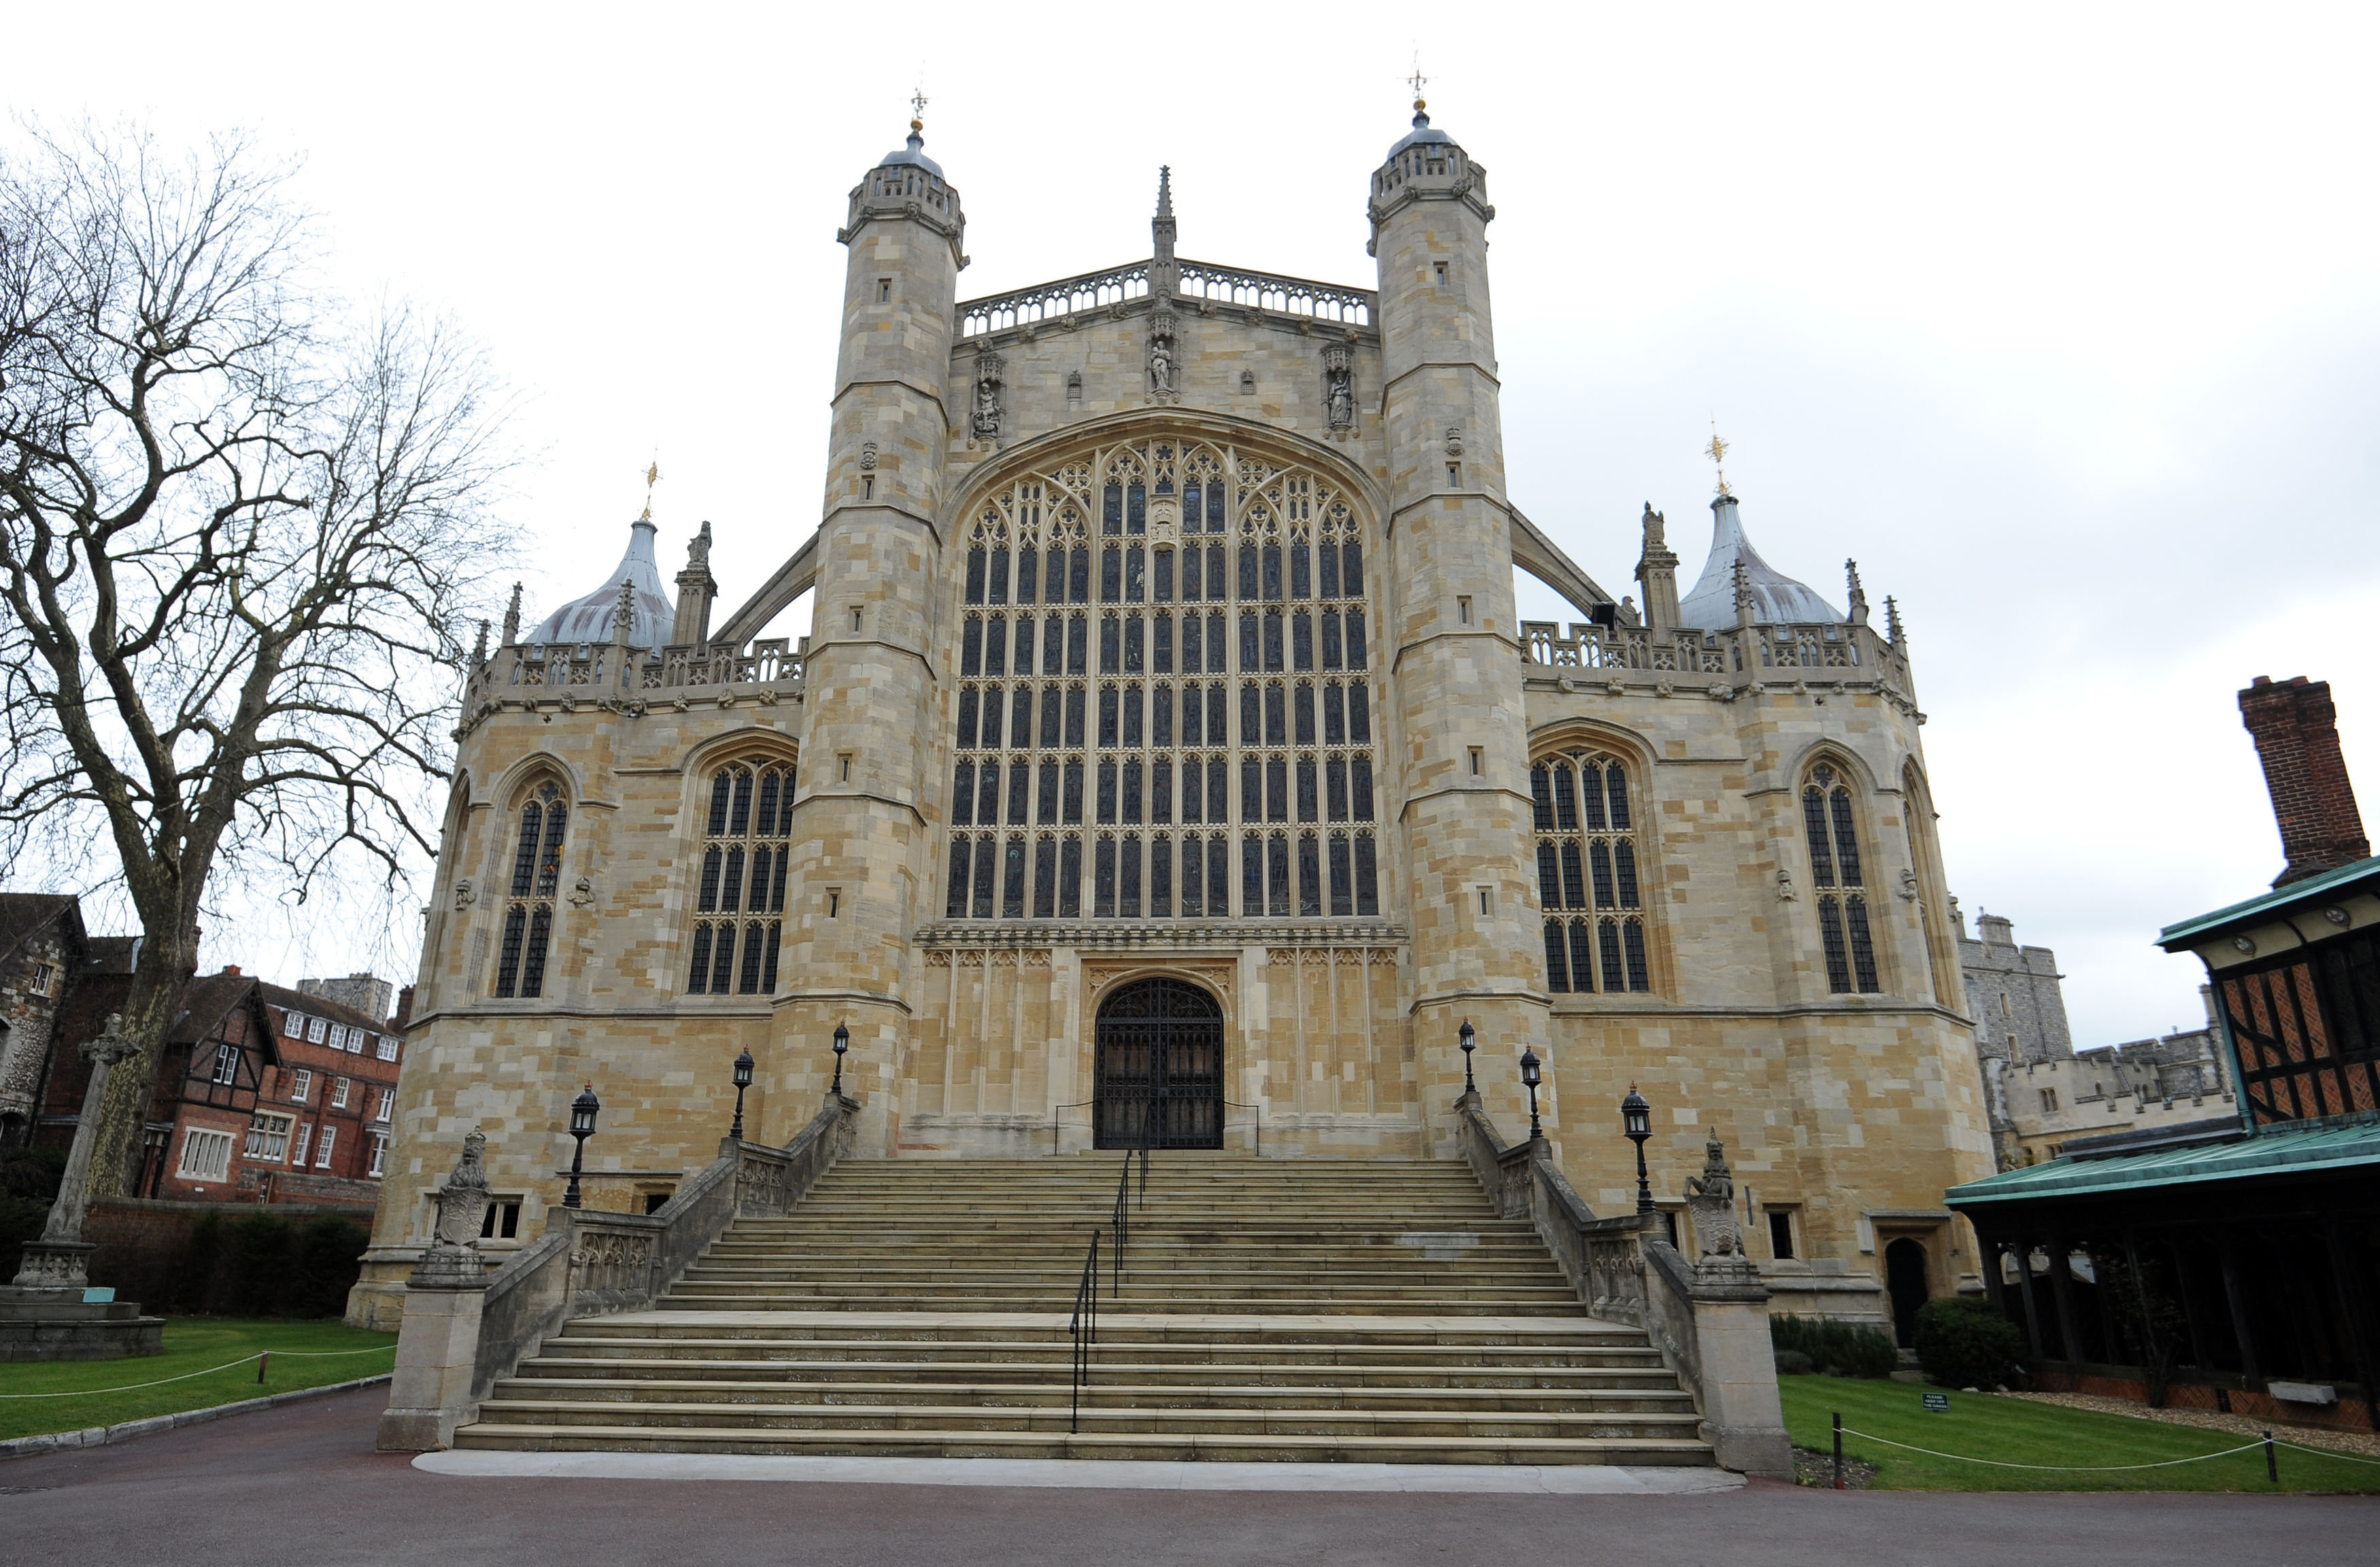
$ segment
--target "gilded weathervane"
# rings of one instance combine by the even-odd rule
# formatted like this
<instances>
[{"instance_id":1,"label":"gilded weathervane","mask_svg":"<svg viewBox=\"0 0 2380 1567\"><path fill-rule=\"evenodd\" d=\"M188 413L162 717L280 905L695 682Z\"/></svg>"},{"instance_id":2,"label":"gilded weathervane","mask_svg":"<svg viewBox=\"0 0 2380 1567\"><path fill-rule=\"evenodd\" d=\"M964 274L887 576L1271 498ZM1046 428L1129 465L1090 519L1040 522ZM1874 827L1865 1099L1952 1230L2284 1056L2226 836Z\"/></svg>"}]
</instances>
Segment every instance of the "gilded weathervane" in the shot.
<instances>
[{"instance_id":1,"label":"gilded weathervane","mask_svg":"<svg viewBox=\"0 0 2380 1567\"><path fill-rule=\"evenodd\" d=\"M652 492L661 476L658 467L657 453L645 476L648 488L648 493L641 519L649 523L651 519Z\"/></svg>"},{"instance_id":2,"label":"gilded weathervane","mask_svg":"<svg viewBox=\"0 0 2380 1567\"><path fill-rule=\"evenodd\" d=\"M1729 449L1729 443L1724 442L1717 432L1714 417L1711 441L1704 450L1713 460L1717 473L1716 495L1723 498L1731 497L1731 492L1725 479L1723 466L1724 456Z\"/></svg>"}]
</instances>

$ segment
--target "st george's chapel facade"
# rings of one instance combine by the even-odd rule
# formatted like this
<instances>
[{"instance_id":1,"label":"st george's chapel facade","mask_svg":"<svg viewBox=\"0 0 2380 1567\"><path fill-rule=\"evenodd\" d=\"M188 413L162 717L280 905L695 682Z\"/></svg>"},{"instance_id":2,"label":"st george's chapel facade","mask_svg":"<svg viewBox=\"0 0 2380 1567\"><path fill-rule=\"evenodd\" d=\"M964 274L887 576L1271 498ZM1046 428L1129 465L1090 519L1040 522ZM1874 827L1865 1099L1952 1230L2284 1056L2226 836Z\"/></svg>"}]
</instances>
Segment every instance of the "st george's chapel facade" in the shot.
<instances>
[{"instance_id":1,"label":"st george's chapel facade","mask_svg":"<svg viewBox=\"0 0 2380 1567\"><path fill-rule=\"evenodd\" d=\"M1066 1157L1137 1143L1269 1159L1451 1158L1466 1020L1485 1106L1508 1139L1527 1133L1523 1051L1545 1063L1537 1109L1561 1169L1598 1213L1633 1206L1636 1171L1616 1107L1633 1083L1655 1105L1651 1184L1667 1208L1717 1136L1735 1170L1744 1232L1780 1310L1882 1321L1886 1282L1943 1294L1977 1277L1973 1238L1941 1207L1944 1189L1994 1168L1903 635L1889 609L1879 631L1853 573L1845 611L1762 560L1722 484L1705 565L1683 594L1663 517L1645 509L1632 594L1616 601L1507 495L1487 249L1488 172L1420 111L1368 178L1375 289L1184 260L1163 181L1146 261L967 301L961 194L914 133L854 187L820 526L732 613L715 604L708 524L666 581L650 520L594 591L474 655L378 1226L350 1315L391 1323L463 1136L485 1130L492 1252L536 1236L569 1163L568 1101L592 1082L604 1109L587 1157L589 1206L647 1210L712 1158L735 1106L730 1063L750 1051L747 1136L782 1143L809 1122L837 1066L864 1106L861 1158ZM1577 606L1570 626L1516 619L1516 565ZM798 646L758 635L806 593L813 633Z\"/></svg>"}]
</instances>

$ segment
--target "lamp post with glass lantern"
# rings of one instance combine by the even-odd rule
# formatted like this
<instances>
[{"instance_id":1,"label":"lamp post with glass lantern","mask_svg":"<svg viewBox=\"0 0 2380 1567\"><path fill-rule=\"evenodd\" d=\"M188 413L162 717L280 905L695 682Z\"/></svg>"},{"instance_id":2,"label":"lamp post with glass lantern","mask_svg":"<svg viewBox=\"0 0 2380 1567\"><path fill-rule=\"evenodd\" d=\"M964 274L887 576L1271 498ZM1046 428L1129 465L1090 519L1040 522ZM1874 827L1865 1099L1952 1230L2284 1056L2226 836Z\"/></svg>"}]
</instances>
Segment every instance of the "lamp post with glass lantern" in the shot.
<instances>
[{"instance_id":1,"label":"lamp post with glass lantern","mask_svg":"<svg viewBox=\"0 0 2380 1567\"><path fill-rule=\"evenodd\" d=\"M844 1057L849 1048L849 1031L846 1025L839 1023L832 1037L832 1050L835 1061L834 1073L831 1092L838 1097L842 1095L841 1081Z\"/></svg>"},{"instance_id":2,"label":"lamp post with glass lantern","mask_svg":"<svg viewBox=\"0 0 2380 1567\"><path fill-rule=\"evenodd\" d=\"M595 1132L600 1104L589 1081L573 1101L570 1110L569 1131L576 1144L569 1183L562 1204L566 1209L581 1208L581 1175L585 1143Z\"/></svg>"},{"instance_id":3,"label":"lamp post with glass lantern","mask_svg":"<svg viewBox=\"0 0 2380 1567\"><path fill-rule=\"evenodd\" d=\"M1461 1050L1464 1058L1465 1082L1465 1094L1475 1093L1475 1084L1474 1080L1472 1055L1475 1048L1474 1026L1467 1018L1463 1021L1458 1031Z\"/></svg>"},{"instance_id":4,"label":"lamp post with glass lantern","mask_svg":"<svg viewBox=\"0 0 2380 1567\"><path fill-rule=\"evenodd\" d=\"M1534 1050L1525 1047L1520 1063L1522 1079L1528 1091L1530 1107L1530 1137L1532 1141L1541 1141L1543 1137L1539 1118L1537 1100L1537 1088L1541 1079L1541 1063Z\"/></svg>"},{"instance_id":5,"label":"lamp post with glass lantern","mask_svg":"<svg viewBox=\"0 0 2380 1567\"><path fill-rule=\"evenodd\" d=\"M1621 1104L1624 1134L1635 1146L1638 1193L1637 1212L1641 1215L1651 1215L1656 1209L1649 1187L1643 1145L1650 1136L1650 1104L1638 1091L1633 1082Z\"/></svg>"},{"instance_id":6,"label":"lamp post with glass lantern","mask_svg":"<svg viewBox=\"0 0 2380 1567\"><path fill-rule=\"evenodd\" d=\"M753 1080L755 1060L747 1048L740 1052L733 1065L733 1079L736 1091L735 1110L730 1136L732 1139L741 1140L744 1135L743 1112L745 1094Z\"/></svg>"}]
</instances>

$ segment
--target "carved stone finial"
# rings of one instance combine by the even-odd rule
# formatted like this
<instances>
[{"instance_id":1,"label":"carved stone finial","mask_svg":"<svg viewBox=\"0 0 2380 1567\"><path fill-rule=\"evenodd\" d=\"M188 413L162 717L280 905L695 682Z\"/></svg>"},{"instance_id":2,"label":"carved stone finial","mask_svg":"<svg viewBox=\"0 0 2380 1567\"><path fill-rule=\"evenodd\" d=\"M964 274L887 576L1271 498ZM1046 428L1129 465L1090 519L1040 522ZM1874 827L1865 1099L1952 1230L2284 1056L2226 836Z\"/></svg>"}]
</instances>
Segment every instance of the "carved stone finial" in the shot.
<instances>
[{"instance_id":1,"label":"carved stone finial","mask_svg":"<svg viewBox=\"0 0 2380 1567\"><path fill-rule=\"evenodd\" d=\"M1869 606L1854 559L1847 559L1846 565L1850 610L1847 619L1855 624L1866 624L1869 613Z\"/></svg>"},{"instance_id":2,"label":"carved stone finial","mask_svg":"<svg viewBox=\"0 0 2380 1567\"><path fill-rule=\"evenodd\" d=\"M407 1282L410 1289L460 1289L484 1286L487 1269L477 1247L486 1218L490 1189L483 1164L485 1132L476 1127L464 1139L462 1152L437 1199L431 1244Z\"/></svg>"},{"instance_id":3,"label":"carved stone finial","mask_svg":"<svg viewBox=\"0 0 2380 1567\"><path fill-rule=\"evenodd\" d=\"M1903 639L1903 627L1898 612L1896 601L1888 594L1886 601L1888 638L1892 644L1899 645Z\"/></svg>"},{"instance_id":4,"label":"carved stone finial","mask_svg":"<svg viewBox=\"0 0 2380 1567\"><path fill-rule=\"evenodd\" d=\"M475 671L485 663L490 623L484 618L478 623L478 631L471 657L470 669Z\"/></svg>"},{"instance_id":5,"label":"carved stone finial","mask_svg":"<svg viewBox=\"0 0 2380 1567\"><path fill-rule=\"evenodd\" d=\"M1665 515L1655 510L1648 501L1645 504L1641 521L1644 539L1644 548L1647 553L1666 549Z\"/></svg>"},{"instance_id":6,"label":"carved stone finial","mask_svg":"<svg viewBox=\"0 0 2380 1567\"><path fill-rule=\"evenodd\" d=\"M521 614L522 585L517 581L513 585L507 609L503 621L502 646L510 647L517 643Z\"/></svg>"},{"instance_id":7,"label":"carved stone finial","mask_svg":"<svg viewBox=\"0 0 2380 1567\"><path fill-rule=\"evenodd\" d=\"M690 570L706 570L712 543L712 528L710 520L704 520L689 547L688 565Z\"/></svg>"},{"instance_id":8,"label":"carved stone finial","mask_svg":"<svg viewBox=\"0 0 2380 1567\"><path fill-rule=\"evenodd\" d=\"M86 1061L95 1065L115 1066L139 1053L140 1047L123 1033L121 1013L112 1013L107 1015L102 1033L79 1045L79 1052Z\"/></svg>"},{"instance_id":9,"label":"carved stone finial","mask_svg":"<svg viewBox=\"0 0 2380 1567\"><path fill-rule=\"evenodd\" d=\"M1738 627L1749 628L1755 622L1755 602L1748 574L1742 562L1739 559L1733 565L1732 572L1735 611Z\"/></svg>"},{"instance_id":10,"label":"carved stone finial","mask_svg":"<svg viewBox=\"0 0 2380 1567\"><path fill-rule=\"evenodd\" d=\"M635 607L635 589L633 581L623 579L613 613L614 641L624 643L627 641L634 618Z\"/></svg>"}]
</instances>

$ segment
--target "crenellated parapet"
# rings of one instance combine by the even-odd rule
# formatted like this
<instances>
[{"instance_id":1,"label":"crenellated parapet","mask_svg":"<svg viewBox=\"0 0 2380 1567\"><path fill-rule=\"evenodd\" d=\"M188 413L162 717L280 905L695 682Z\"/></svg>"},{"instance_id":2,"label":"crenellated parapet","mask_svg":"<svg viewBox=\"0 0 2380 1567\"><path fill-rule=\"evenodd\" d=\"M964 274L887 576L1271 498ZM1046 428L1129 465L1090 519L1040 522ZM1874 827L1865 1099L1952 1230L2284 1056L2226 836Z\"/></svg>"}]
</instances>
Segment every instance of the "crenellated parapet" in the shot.
<instances>
[{"instance_id":1,"label":"crenellated parapet","mask_svg":"<svg viewBox=\"0 0 2380 1567\"><path fill-rule=\"evenodd\" d=\"M1565 633L1559 622L1522 621L1521 653L1524 664L1562 675L1572 670L1623 686L1664 683L1706 689L1716 699L1730 699L1745 689L1779 684L1842 685L1849 688L1875 689L1913 711L1914 695L1906 647L1858 622L1763 625L1720 632L1573 623Z\"/></svg>"},{"instance_id":2,"label":"crenellated parapet","mask_svg":"<svg viewBox=\"0 0 2380 1567\"><path fill-rule=\"evenodd\" d=\"M467 677L458 735L467 734L504 707L533 708L550 701L609 702L638 708L653 701L685 700L698 695L723 705L745 698L765 705L802 699L808 638L795 644L785 638L757 638L745 647L681 645L653 648L600 643L521 644L499 648L478 662Z\"/></svg>"},{"instance_id":3,"label":"crenellated parapet","mask_svg":"<svg viewBox=\"0 0 2380 1567\"><path fill-rule=\"evenodd\" d=\"M922 128L914 122L905 152L891 154L851 190L846 224L837 234L838 242L849 244L872 222L896 219L914 222L947 239L955 264L963 269L968 261L964 252L965 218L958 191L946 181L939 165L922 153Z\"/></svg>"}]
</instances>

